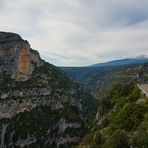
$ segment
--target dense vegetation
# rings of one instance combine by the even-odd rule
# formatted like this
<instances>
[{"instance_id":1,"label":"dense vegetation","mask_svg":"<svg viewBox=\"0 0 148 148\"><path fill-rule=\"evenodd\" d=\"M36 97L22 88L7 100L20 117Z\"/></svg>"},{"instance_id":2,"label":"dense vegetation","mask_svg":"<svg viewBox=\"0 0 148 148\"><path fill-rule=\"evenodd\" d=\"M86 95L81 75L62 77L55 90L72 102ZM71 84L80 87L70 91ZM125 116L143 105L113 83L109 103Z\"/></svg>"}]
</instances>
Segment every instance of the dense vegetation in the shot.
<instances>
[{"instance_id":1,"label":"dense vegetation","mask_svg":"<svg viewBox=\"0 0 148 148\"><path fill-rule=\"evenodd\" d=\"M126 65L114 67L108 66L110 67L79 67L75 68L71 67L67 68L63 68L61 69L65 71L64 72L75 80L82 84L85 89L93 94L93 96L97 98L101 98L107 92L111 89L113 85L120 83L127 83L132 82L139 83L148 82L148 63L143 63L145 64L127 65Z\"/></svg>"},{"instance_id":2,"label":"dense vegetation","mask_svg":"<svg viewBox=\"0 0 148 148\"><path fill-rule=\"evenodd\" d=\"M128 147L132 146L135 148L147 148L148 146L148 101L146 97L142 94L141 94L139 89L135 84L129 83L131 84L119 84L114 86L108 95L105 96L101 101L101 102L94 125L94 126L90 133L86 135L82 142L81 141L80 147L87 146L91 148L130 148Z\"/></svg>"},{"instance_id":3,"label":"dense vegetation","mask_svg":"<svg viewBox=\"0 0 148 148\"><path fill-rule=\"evenodd\" d=\"M6 147L16 147L20 145L23 140L27 143L27 138L30 143L32 143L28 146L33 148L40 147L50 147L52 148L57 146L57 144L54 139L55 138L57 139L61 137L65 137L68 135L73 136L71 137L79 136L82 138L85 133L86 133L87 129L84 129L86 128L80 126L79 128L75 129L71 127L67 128L64 132L59 133L59 127L58 123L63 121L61 119L65 119L67 123L75 123L82 124L85 126L83 121L80 121L80 119L76 108L73 108L65 105L65 106L63 110L57 110L53 111L48 107L47 106L41 107L36 108L30 111L26 111L17 115L13 118L11 120L7 119L3 120L0 121L0 126L3 126L6 122L7 126L7 129L5 135L5 141ZM65 145L72 145L72 143L68 143ZM20 143L17 142L20 141Z\"/></svg>"},{"instance_id":4,"label":"dense vegetation","mask_svg":"<svg viewBox=\"0 0 148 148\"><path fill-rule=\"evenodd\" d=\"M62 71L49 63L44 62L41 66L36 68L32 75L32 78L27 81L18 82L9 78L8 76L0 77L0 97L1 93L8 94L8 97L4 99L0 99L0 105L4 105L6 109L6 113L8 107L8 114L12 105L12 110L15 112L14 108L23 103L23 107L27 107L27 104L34 104L37 106L32 108L30 107L24 111L17 113L11 118L0 119L0 147L3 143L6 147L20 147L22 144L26 146L35 148L40 147L65 147L75 145L80 141L83 137L92 127L92 123L95 118L98 106L98 101L94 99L91 95L87 93L72 80L65 76ZM64 142L60 144L57 143L63 138L63 140ZM65 141L69 138L76 141ZM21 110L21 107L16 109Z\"/></svg>"}]
</instances>

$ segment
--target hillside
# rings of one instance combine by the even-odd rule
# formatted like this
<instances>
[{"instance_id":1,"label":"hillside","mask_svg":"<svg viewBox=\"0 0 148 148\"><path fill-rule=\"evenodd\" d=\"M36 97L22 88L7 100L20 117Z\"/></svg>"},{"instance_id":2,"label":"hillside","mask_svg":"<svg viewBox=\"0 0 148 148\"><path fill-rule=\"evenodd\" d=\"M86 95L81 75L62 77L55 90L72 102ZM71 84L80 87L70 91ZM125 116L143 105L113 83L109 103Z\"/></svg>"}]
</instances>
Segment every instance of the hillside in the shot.
<instances>
[{"instance_id":1,"label":"hillside","mask_svg":"<svg viewBox=\"0 0 148 148\"><path fill-rule=\"evenodd\" d=\"M88 67L70 68L62 68L62 70L64 70L66 74L81 84L82 84L85 89L93 94L94 96L99 97L103 95L109 89L115 84L122 83L132 82L141 83L144 81L144 82L148 82L148 63L143 63L145 64L139 64L122 66L110 67Z\"/></svg>"},{"instance_id":2,"label":"hillside","mask_svg":"<svg viewBox=\"0 0 148 148\"><path fill-rule=\"evenodd\" d=\"M103 63L100 63L85 67L60 67L62 70L66 72L69 76L78 81L80 80L81 82L81 78L85 76L86 75L91 75L92 73L100 70L100 72L103 71L105 73L108 69L110 70L115 69L119 67L126 67L126 66L128 67L136 65L141 65L145 63L148 63L148 59L147 56L139 56L139 57L123 59L115 60Z\"/></svg>"},{"instance_id":3,"label":"hillside","mask_svg":"<svg viewBox=\"0 0 148 148\"><path fill-rule=\"evenodd\" d=\"M46 62L41 59L39 53L31 48L28 42L24 40L17 34L12 33L0 32L0 147L29 147L33 148L42 147L66 147L78 144L91 127L92 120L93 120L97 111L98 103L93 97L82 90L75 82L64 75L62 71L58 68Z\"/></svg>"},{"instance_id":4,"label":"hillside","mask_svg":"<svg viewBox=\"0 0 148 148\"><path fill-rule=\"evenodd\" d=\"M125 84L115 85L107 96L102 99L101 102L100 106L97 113L95 123L94 121L94 126L89 134L87 134L80 144L80 148L86 146L92 148L127 148L131 147L136 148L147 148L148 146L148 99L144 96L136 85L131 83L132 84Z\"/></svg>"},{"instance_id":5,"label":"hillside","mask_svg":"<svg viewBox=\"0 0 148 148\"><path fill-rule=\"evenodd\" d=\"M96 98L100 100L100 104L92 130L85 136L79 145L80 148L86 147L95 148L146 148L148 147L148 117L147 119L148 113L148 101L146 97L137 86L137 83L143 83L148 84L148 63L142 63L144 64L139 64L108 67L90 67L68 68L62 69L71 77L80 83L87 91L92 93ZM139 86L145 86L144 84Z\"/></svg>"}]
</instances>

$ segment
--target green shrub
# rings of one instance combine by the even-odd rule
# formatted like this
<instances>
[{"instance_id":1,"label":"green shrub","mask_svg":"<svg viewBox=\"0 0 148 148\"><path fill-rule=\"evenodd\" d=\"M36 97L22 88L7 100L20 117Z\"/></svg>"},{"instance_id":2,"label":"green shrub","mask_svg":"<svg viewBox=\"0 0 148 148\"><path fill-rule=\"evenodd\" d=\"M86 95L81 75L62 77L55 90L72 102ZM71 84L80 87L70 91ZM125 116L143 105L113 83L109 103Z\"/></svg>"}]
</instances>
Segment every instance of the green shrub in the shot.
<instances>
[{"instance_id":1,"label":"green shrub","mask_svg":"<svg viewBox=\"0 0 148 148\"><path fill-rule=\"evenodd\" d=\"M129 148L128 139L125 132L124 132L120 130L116 130L112 135L106 142L103 146L103 148Z\"/></svg>"},{"instance_id":2,"label":"green shrub","mask_svg":"<svg viewBox=\"0 0 148 148\"><path fill-rule=\"evenodd\" d=\"M98 112L99 110L99 115L102 116L110 110L112 106L110 98L109 98L106 97L102 99L100 103L100 106Z\"/></svg>"},{"instance_id":3,"label":"green shrub","mask_svg":"<svg viewBox=\"0 0 148 148\"><path fill-rule=\"evenodd\" d=\"M97 131L95 135L94 142L95 140L96 145L100 145L103 144L105 139L104 138L102 134L98 131Z\"/></svg>"},{"instance_id":4,"label":"green shrub","mask_svg":"<svg viewBox=\"0 0 148 148\"><path fill-rule=\"evenodd\" d=\"M142 107L140 105L136 104L128 104L128 103L124 105L120 113L121 121L120 119L119 125L125 129L130 130L134 128L142 121L143 117L143 111L144 111Z\"/></svg>"},{"instance_id":5,"label":"green shrub","mask_svg":"<svg viewBox=\"0 0 148 148\"><path fill-rule=\"evenodd\" d=\"M125 103L123 107L122 108L122 109L115 110L117 111L111 115L113 116L110 116L111 126L116 127L114 128L120 129L131 130L137 127L137 126L142 120L144 118L143 115L144 110L140 105L136 104Z\"/></svg>"},{"instance_id":6,"label":"green shrub","mask_svg":"<svg viewBox=\"0 0 148 148\"><path fill-rule=\"evenodd\" d=\"M137 148L137 147L140 148L138 147L147 148L148 146L148 122L143 122L139 127L138 129L135 133L132 139L132 145Z\"/></svg>"},{"instance_id":7,"label":"green shrub","mask_svg":"<svg viewBox=\"0 0 148 148\"><path fill-rule=\"evenodd\" d=\"M136 102L138 99L139 97L140 99L141 94L140 96L140 91L136 86L134 90L133 89L133 93L132 93L128 96L128 100L132 102Z\"/></svg>"},{"instance_id":8,"label":"green shrub","mask_svg":"<svg viewBox=\"0 0 148 148\"><path fill-rule=\"evenodd\" d=\"M139 132L135 135L134 136L132 140L133 146L137 148L143 147L141 148L147 148L148 146L148 132L144 131L143 132Z\"/></svg>"},{"instance_id":9,"label":"green shrub","mask_svg":"<svg viewBox=\"0 0 148 148\"><path fill-rule=\"evenodd\" d=\"M93 143L94 133L90 133L86 135L83 139L79 146L79 148L80 148L92 145Z\"/></svg>"}]
</instances>

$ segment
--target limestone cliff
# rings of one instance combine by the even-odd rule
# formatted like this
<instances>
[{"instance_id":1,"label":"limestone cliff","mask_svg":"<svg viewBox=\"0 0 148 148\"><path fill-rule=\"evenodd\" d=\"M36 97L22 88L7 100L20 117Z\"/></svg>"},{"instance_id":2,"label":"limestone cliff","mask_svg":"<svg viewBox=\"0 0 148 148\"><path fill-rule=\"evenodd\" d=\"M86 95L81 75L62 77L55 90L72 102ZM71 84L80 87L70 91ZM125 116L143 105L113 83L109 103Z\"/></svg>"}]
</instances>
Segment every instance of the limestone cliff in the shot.
<instances>
[{"instance_id":1,"label":"limestone cliff","mask_svg":"<svg viewBox=\"0 0 148 148\"><path fill-rule=\"evenodd\" d=\"M41 61L38 52L32 52L34 51L30 49L30 47L29 43L21 38L18 34L10 33L0 32L0 75L10 75L11 78L16 80L17 81L25 81L29 79L35 67L34 63L35 64L38 66L39 66ZM36 57L36 58L33 57L37 56Z\"/></svg>"},{"instance_id":2,"label":"limestone cliff","mask_svg":"<svg viewBox=\"0 0 148 148\"><path fill-rule=\"evenodd\" d=\"M60 147L69 147L78 144L81 140L84 135L90 128L92 119L95 115L95 111L97 111L97 105L96 101L91 97L93 96L88 95L79 88L76 83L64 75L64 73L56 67L46 62L41 59L38 52L30 48L29 42L25 41L17 34L0 32L0 147L4 148L19 147L26 147L30 148L35 147L45 147L49 148Z\"/></svg>"}]
</instances>

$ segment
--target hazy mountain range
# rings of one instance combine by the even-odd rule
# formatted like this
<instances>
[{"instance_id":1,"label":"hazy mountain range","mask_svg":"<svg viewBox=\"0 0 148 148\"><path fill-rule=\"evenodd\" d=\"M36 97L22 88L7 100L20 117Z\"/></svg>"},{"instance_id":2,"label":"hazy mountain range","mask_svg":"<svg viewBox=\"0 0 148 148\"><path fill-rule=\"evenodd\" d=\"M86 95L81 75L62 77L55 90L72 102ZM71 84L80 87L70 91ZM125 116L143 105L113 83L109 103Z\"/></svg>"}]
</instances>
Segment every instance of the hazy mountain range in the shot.
<instances>
[{"instance_id":1,"label":"hazy mountain range","mask_svg":"<svg viewBox=\"0 0 148 148\"><path fill-rule=\"evenodd\" d=\"M103 63L100 63L96 64L90 66L94 67L98 67L113 66L128 65L137 64L141 64L147 62L148 62L148 57L144 55L145 56L141 56L133 58L128 58L115 60Z\"/></svg>"}]
</instances>

